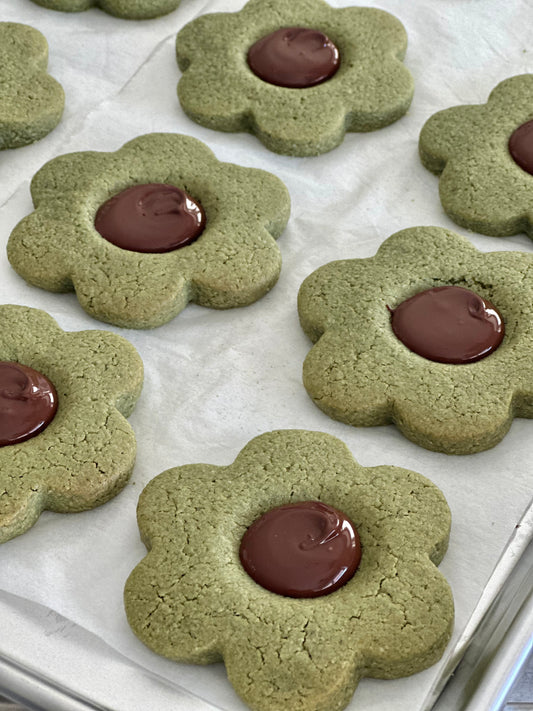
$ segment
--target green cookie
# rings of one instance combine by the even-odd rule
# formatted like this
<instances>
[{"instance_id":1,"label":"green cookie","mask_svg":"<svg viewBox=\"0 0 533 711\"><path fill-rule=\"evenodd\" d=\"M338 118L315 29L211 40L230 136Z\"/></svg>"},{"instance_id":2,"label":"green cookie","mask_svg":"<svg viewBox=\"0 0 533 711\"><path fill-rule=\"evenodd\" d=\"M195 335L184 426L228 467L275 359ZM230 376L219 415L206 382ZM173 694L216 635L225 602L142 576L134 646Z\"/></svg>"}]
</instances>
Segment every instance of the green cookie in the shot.
<instances>
[{"instance_id":1,"label":"green cookie","mask_svg":"<svg viewBox=\"0 0 533 711\"><path fill-rule=\"evenodd\" d=\"M382 10L362 7L333 8L321 0L250 0L240 12L203 15L186 25L177 36L177 60L183 74L178 87L178 95L183 109L191 119L204 126L223 131L247 131L254 134L272 151L295 156L313 156L329 151L341 143L346 131L372 131L392 123L405 114L413 96L413 79L402 63L407 44L405 29L396 18ZM318 85L302 89L280 87L262 80L252 72L247 63L247 51L256 41L279 28L297 26L323 31L340 51L340 67L333 77Z\"/></svg>"},{"instance_id":2,"label":"green cookie","mask_svg":"<svg viewBox=\"0 0 533 711\"><path fill-rule=\"evenodd\" d=\"M133 469L136 449L135 435L125 418L131 413L140 394L143 376L142 361L131 344L116 334L100 331L65 333L49 315L40 310L14 305L2 305L0 309L0 361L14 361L39 371L54 384L58 398L58 408L54 418L42 432L25 441L0 447L0 543L23 533L36 522L43 509L58 512L76 512L96 507L116 495L125 485Z\"/></svg>"},{"instance_id":3,"label":"green cookie","mask_svg":"<svg viewBox=\"0 0 533 711\"><path fill-rule=\"evenodd\" d=\"M303 371L304 385L315 403L329 416L355 426L373 426L394 422L404 435L420 446L450 454L470 454L495 446L505 435L515 417L533 418L533 254L510 252L481 253L463 237L439 227L417 227L401 231L387 239L373 258L336 261L319 268L303 282L298 296L301 326L315 344L305 360ZM465 287L491 302L503 316L506 334L500 346L488 356L476 362L460 364L434 362L414 353L397 338L392 329L389 308L394 309L403 301L424 290L445 285Z\"/></svg>"},{"instance_id":4,"label":"green cookie","mask_svg":"<svg viewBox=\"0 0 533 711\"><path fill-rule=\"evenodd\" d=\"M277 281L281 267L281 255L275 240L282 232L289 217L290 199L284 183L266 171L219 162L204 144L193 138L175 134L149 134L132 140L115 153L82 152L61 156L49 162L34 177L31 187L36 210L19 224L11 234L8 245L8 257L14 269L30 283L52 291L75 291L82 307L95 318L125 327L146 328L160 325L170 320L190 302L219 309L248 305L263 296ZM166 253L142 253L121 248L104 239L95 229L94 221L97 209L112 196L133 185L147 183L170 184L182 189L200 201L206 213L206 228L196 242Z\"/></svg>"},{"instance_id":5,"label":"green cookie","mask_svg":"<svg viewBox=\"0 0 533 711\"><path fill-rule=\"evenodd\" d=\"M394 466L361 467L341 440L318 432L291 430L267 433L252 440L228 467L199 464L172 468L152 480L141 495L138 507L138 520L142 538L150 551L130 575L125 588L125 605L129 623L138 637L155 652L177 661L205 664L223 660L234 689L254 711L338 711L348 704L361 676L389 679L414 674L439 660L449 640L454 616L451 589L436 567L447 549L451 515L441 491L423 476ZM316 598L287 598L264 589L248 576L239 560L239 544L247 528L266 511L283 504L319 500L345 513L357 527L362 543L362 561L354 576L334 593Z\"/></svg>"},{"instance_id":6,"label":"green cookie","mask_svg":"<svg viewBox=\"0 0 533 711\"><path fill-rule=\"evenodd\" d=\"M509 150L509 139L516 129L533 118L533 73L509 78L502 82L492 91L486 104L457 106L436 113L426 122L420 134L419 147L421 159L425 167L440 176L439 189L442 206L451 219L460 225L481 233L496 236L504 236L525 232L533 239L533 176L514 161Z\"/></svg>"}]
</instances>

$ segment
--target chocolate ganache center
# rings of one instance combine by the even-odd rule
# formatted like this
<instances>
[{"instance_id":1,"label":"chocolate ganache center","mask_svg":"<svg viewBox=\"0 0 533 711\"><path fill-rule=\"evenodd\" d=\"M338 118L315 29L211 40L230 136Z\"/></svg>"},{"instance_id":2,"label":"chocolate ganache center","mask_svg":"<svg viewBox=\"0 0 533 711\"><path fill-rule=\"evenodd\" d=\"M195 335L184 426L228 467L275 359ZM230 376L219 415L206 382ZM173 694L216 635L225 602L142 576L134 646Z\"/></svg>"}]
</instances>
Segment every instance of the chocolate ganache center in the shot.
<instances>
[{"instance_id":1,"label":"chocolate ganache center","mask_svg":"<svg viewBox=\"0 0 533 711\"><path fill-rule=\"evenodd\" d=\"M533 120L530 120L517 128L512 134L508 143L509 152L516 163L525 171L533 175Z\"/></svg>"},{"instance_id":2,"label":"chocolate ganache center","mask_svg":"<svg viewBox=\"0 0 533 711\"><path fill-rule=\"evenodd\" d=\"M0 446L12 445L30 439L44 430L53 419L57 411L58 401L57 393L53 384L41 373L29 367L16 362L0 361Z\"/></svg>"},{"instance_id":3,"label":"chocolate ganache center","mask_svg":"<svg viewBox=\"0 0 533 711\"><path fill-rule=\"evenodd\" d=\"M492 303L466 288L455 286L442 286L423 291L404 301L395 309L391 311L391 324L394 333L410 350L427 359L441 363L462 364L474 362L487 356L497 348L503 339L505 331L503 319Z\"/></svg>"},{"instance_id":4,"label":"chocolate ganache center","mask_svg":"<svg viewBox=\"0 0 533 711\"><path fill-rule=\"evenodd\" d=\"M281 506L270 510L254 522L247 530L242 539L240 547L240 560L247 573L261 586L280 595L298 598L311 598L328 594L336 590L350 580L359 565L361 557L361 543L355 526L343 513L328 505L314 500Z\"/></svg>"},{"instance_id":5,"label":"chocolate ganache center","mask_svg":"<svg viewBox=\"0 0 533 711\"><path fill-rule=\"evenodd\" d=\"M204 230L206 219L203 207L184 191L172 185L153 183L133 186L117 194L100 206L95 217L95 227L102 237L119 247L126 250L145 253L161 253L171 251L185 246L196 240Z\"/></svg>"},{"instance_id":6,"label":"chocolate ganache center","mask_svg":"<svg viewBox=\"0 0 533 711\"><path fill-rule=\"evenodd\" d=\"M290 88L308 88L326 81L336 73L340 63L339 51L333 42L323 33L318 30L301 27L285 27L263 37L250 47L247 57L248 65L259 78L273 85Z\"/></svg>"}]
</instances>

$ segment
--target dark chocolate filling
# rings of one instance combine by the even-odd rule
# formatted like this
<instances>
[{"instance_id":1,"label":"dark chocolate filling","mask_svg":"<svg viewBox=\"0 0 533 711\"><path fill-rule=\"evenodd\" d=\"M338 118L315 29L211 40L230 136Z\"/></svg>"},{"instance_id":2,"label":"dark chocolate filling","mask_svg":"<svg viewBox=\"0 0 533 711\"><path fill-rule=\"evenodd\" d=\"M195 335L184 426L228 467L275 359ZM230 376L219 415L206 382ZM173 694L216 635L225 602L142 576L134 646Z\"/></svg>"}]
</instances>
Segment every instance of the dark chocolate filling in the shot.
<instances>
[{"instance_id":1,"label":"dark chocolate filling","mask_svg":"<svg viewBox=\"0 0 533 711\"><path fill-rule=\"evenodd\" d=\"M53 419L57 411L58 401L57 393L53 384L42 373L20 363L8 361L0 361L0 446L12 445L30 439L44 430Z\"/></svg>"},{"instance_id":2,"label":"dark chocolate filling","mask_svg":"<svg viewBox=\"0 0 533 711\"><path fill-rule=\"evenodd\" d=\"M466 288L455 286L442 286L423 291L401 303L397 308L391 311L391 325L395 334L410 350L427 359L441 363L463 364L473 362L484 358L498 348L504 336L505 330L503 319L492 303Z\"/></svg>"},{"instance_id":3,"label":"dark chocolate filling","mask_svg":"<svg viewBox=\"0 0 533 711\"><path fill-rule=\"evenodd\" d=\"M203 207L184 191L172 185L153 183L133 186L117 194L107 201L98 209L95 219L95 227L102 237L119 247L126 250L145 253L161 253L171 251L185 246L196 240L204 230L206 219Z\"/></svg>"},{"instance_id":4,"label":"dark chocolate filling","mask_svg":"<svg viewBox=\"0 0 533 711\"><path fill-rule=\"evenodd\" d=\"M301 27L282 28L263 37L250 47L247 57L248 64L254 73L265 82L286 88L309 88L330 79L336 72L340 63L339 51L330 39L323 33L317 30Z\"/></svg>"},{"instance_id":5,"label":"dark chocolate filling","mask_svg":"<svg viewBox=\"0 0 533 711\"><path fill-rule=\"evenodd\" d=\"M329 594L348 582L355 572L361 559L361 545L355 526L343 513L332 507L318 501L308 501L278 507L270 510L254 522L247 530L242 539L240 547L240 560L247 573L261 586L280 595L299 598L310 598Z\"/></svg>"},{"instance_id":6,"label":"dark chocolate filling","mask_svg":"<svg viewBox=\"0 0 533 711\"><path fill-rule=\"evenodd\" d=\"M533 120L530 120L517 128L510 137L508 144L509 152L516 163L525 171L533 175Z\"/></svg>"}]
</instances>

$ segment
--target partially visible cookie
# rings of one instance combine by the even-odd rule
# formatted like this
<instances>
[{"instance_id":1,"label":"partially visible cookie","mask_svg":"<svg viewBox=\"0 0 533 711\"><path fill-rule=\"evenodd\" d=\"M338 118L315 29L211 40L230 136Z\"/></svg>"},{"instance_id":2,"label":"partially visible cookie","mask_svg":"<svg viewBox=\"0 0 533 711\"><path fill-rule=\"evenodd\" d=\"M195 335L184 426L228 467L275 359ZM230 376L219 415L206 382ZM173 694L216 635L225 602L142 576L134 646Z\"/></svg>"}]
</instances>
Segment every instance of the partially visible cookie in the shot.
<instances>
[{"instance_id":1,"label":"partially visible cookie","mask_svg":"<svg viewBox=\"0 0 533 711\"><path fill-rule=\"evenodd\" d=\"M47 73L48 57L48 46L45 38L39 31L26 25L9 22L0 22L0 149L14 148L32 143L44 137L57 126L62 116L64 105L64 93L60 84Z\"/></svg>"},{"instance_id":2,"label":"partially visible cookie","mask_svg":"<svg viewBox=\"0 0 533 711\"><path fill-rule=\"evenodd\" d=\"M503 236L524 232L533 237L533 73L507 78L492 91L486 104L457 106L437 112L425 124L420 134L419 149L422 162L427 169L440 176L439 189L442 206L451 219L460 225L488 235Z\"/></svg>"},{"instance_id":3,"label":"partially visible cookie","mask_svg":"<svg viewBox=\"0 0 533 711\"><path fill-rule=\"evenodd\" d=\"M190 118L204 126L223 131L247 131L253 133L272 151L295 156L319 155L341 144L346 131L372 131L396 121L408 110L413 94L413 79L402 62L408 41L403 25L393 16L383 10L362 7L332 8L323 0L250 0L240 12L202 15L185 26L177 36L177 60L183 73L178 86L178 96L183 109Z\"/></svg>"},{"instance_id":4,"label":"partially visible cookie","mask_svg":"<svg viewBox=\"0 0 533 711\"><path fill-rule=\"evenodd\" d=\"M30 283L52 291L75 291L82 306L91 316L123 327L146 328L166 323L191 302L219 309L248 305L261 297L277 282L282 260L275 239L281 234L289 217L290 199L286 187L277 177L265 171L219 162L205 145L194 138L175 134L150 134L134 139L114 153L83 152L61 156L49 162L34 177L31 187L36 210L15 227L8 242L8 257L14 269Z\"/></svg>"},{"instance_id":5,"label":"partially visible cookie","mask_svg":"<svg viewBox=\"0 0 533 711\"><path fill-rule=\"evenodd\" d=\"M463 237L439 227L418 227L403 230L385 240L373 258L334 261L316 270L301 285L298 303L301 326L315 344L304 361L303 382L314 402L329 416L355 426L372 426L393 423L413 442L426 448L451 454L469 454L493 447L504 437L514 417L533 418L533 254L514 252L481 253Z\"/></svg>"},{"instance_id":6,"label":"partially visible cookie","mask_svg":"<svg viewBox=\"0 0 533 711\"><path fill-rule=\"evenodd\" d=\"M42 511L73 512L94 508L116 495L125 485L132 471L135 459L136 445L134 433L125 418L132 412L142 387L143 371L142 361L131 344L116 334L100 331L64 332L50 316L43 311L15 305L2 305L0 309L0 544L23 533L35 523Z\"/></svg>"},{"instance_id":7,"label":"partially visible cookie","mask_svg":"<svg viewBox=\"0 0 533 711\"><path fill-rule=\"evenodd\" d=\"M47 8L60 11L71 12L83 11L93 7L98 7L112 15L126 19L148 19L158 17L169 13L176 9L182 0L32 0L37 4Z\"/></svg>"},{"instance_id":8,"label":"partially visible cookie","mask_svg":"<svg viewBox=\"0 0 533 711\"><path fill-rule=\"evenodd\" d=\"M429 480L414 472L390 466L361 467L341 441L324 433L291 430L267 433L252 440L228 467L199 464L170 469L151 481L140 496L137 517L142 538L150 551L130 575L125 588L125 605L129 623L137 636L154 651L173 660L201 664L223 661L234 689L254 711L337 711L347 706L361 677L394 678L416 673L439 660L449 640L454 618L452 591L436 567L447 549L451 515L443 495ZM272 592L247 573L249 566L265 569L286 587L288 580L297 584L317 569L328 576L344 560L347 549L343 542L348 520L357 530L361 547L359 564L352 577L339 588L321 596L293 595L294 591ZM259 534L262 539L254 551L249 542L268 517L270 522Z\"/></svg>"}]
</instances>

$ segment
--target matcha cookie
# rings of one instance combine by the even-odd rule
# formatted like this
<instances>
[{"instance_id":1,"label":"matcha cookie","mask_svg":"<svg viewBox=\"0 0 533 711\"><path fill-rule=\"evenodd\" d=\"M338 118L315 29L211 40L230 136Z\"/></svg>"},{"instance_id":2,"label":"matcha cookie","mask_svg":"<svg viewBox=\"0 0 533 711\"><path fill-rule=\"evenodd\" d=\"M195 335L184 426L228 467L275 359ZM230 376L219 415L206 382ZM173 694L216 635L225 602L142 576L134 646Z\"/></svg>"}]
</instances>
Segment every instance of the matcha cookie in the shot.
<instances>
[{"instance_id":1,"label":"matcha cookie","mask_svg":"<svg viewBox=\"0 0 533 711\"><path fill-rule=\"evenodd\" d=\"M154 651L173 660L203 664L224 660L230 683L254 711L330 711L346 707L361 677L395 678L415 673L438 661L447 644L453 624L453 601L449 586L436 567L446 552L451 516L442 493L428 480L417 473L391 466L361 467L341 441L325 433L300 431L276 431L256 437L240 453L232 465L224 467L202 464L177 467L161 474L149 483L139 499L138 520L142 538L151 551L130 575L125 588L125 605L129 623L138 637ZM272 592L247 574L248 564L269 572L279 579L298 570L304 575L317 563L319 569L331 567L327 557L346 554L346 518L356 527L360 541L360 563L350 579L332 593L316 596ZM264 545L254 546L258 525ZM286 552L297 561L287 567ZM284 530L281 548L274 540Z\"/></svg>"},{"instance_id":2,"label":"matcha cookie","mask_svg":"<svg viewBox=\"0 0 533 711\"><path fill-rule=\"evenodd\" d=\"M74 12L83 11L93 7L97 7L114 16L126 19L148 19L158 17L171 12L179 6L181 0L32 0L37 4L44 7L55 10L69 12Z\"/></svg>"},{"instance_id":3,"label":"matcha cookie","mask_svg":"<svg viewBox=\"0 0 533 711\"><path fill-rule=\"evenodd\" d=\"M0 22L0 149L14 148L32 143L44 137L56 127L62 116L64 105L64 93L60 84L47 73L48 57L48 46L45 38L40 32L26 25L9 22Z\"/></svg>"},{"instance_id":4,"label":"matcha cookie","mask_svg":"<svg viewBox=\"0 0 533 711\"><path fill-rule=\"evenodd\" d=\"M501 83L492 91L486 104L457 106L436 113L425 124L420 135L419 148L422 162L427 169L440 176L439 191L443 209L457 224L488 235L503 236L524 232L533 238L533 122L533 73L509 78Z\"/></svg>"},{"instance_id":5,"label":"matcha cookie","mask_svg":"<svg viewBox=\"0 0 533 711\"><path fill-rule=\"evenodd\" d=\"M305 360L303 371L304 386L316 404L329 416L355 426L372 426L393 423L412 441L428 449L453 454L469 454L493 447L504 437L514 417L533 418L533 254L514 252L479 253L465 238L438 227L418 227L401 231L386 240L373 258L336 261L319 268L304 281L299 292L299 311L302 328L315 344Z\"/></svg>"},{"instance_id":6,"label":"matcha cookie","mask_svg":"<svg viewBox=\"0 0 533 711\"><path fill-rule=\"evenodd\" d=\"M361 7L334 9L322 0L250 0L240 12L202 15L181 29L177 38L177 60L183 74L178 86L178 95L183 109L191 119L204 126L223 131L247 131L253 133L272 151L295 156L312 156L331 150L342 142L346 131L373 131L396 121L408 110L413 94L413 79L402 63L407 43L405 30L397 19L383 10Z\"/></svg>"},{"instance_id":7,"label":"matcha cookie","mask_svg":"<svg viewBox=\"0 0 533 711\"><path fill-rule=\"evenodd\" d=\"M219 309L248 305L261 297L277 282L282 260L275 239L281 234L289 217L290 199L283 182L268 172L219 162L206 146L194 138L173 134L151 134L134 139L114 153L83 152L61 156L49 162L35 176L30 187L36 210L17 225L8 242L8 256L13 268L31 284L53 291L75 291L82 307L93 317L120 326L136 328L154 327L169 321L190 302Z\"/></svg>"},{"instance_id":8,"label":"matcha cookie","mask_svg":"<svg viewBox=\"0 0 533 711\"><path fill-rule=\"evenodd\" d=\"M0 313L0 543L24 532L34 524L43 510L59 512L76 512L96 507L116 495L125 485L133 469L136 446L134 434L125 417L132 412L142 387L143 371L142 362L132 345L118 335L100 331L65 333L49 315L40 310L14 305L2 305Z\"/></svg>"}]
</instances>

